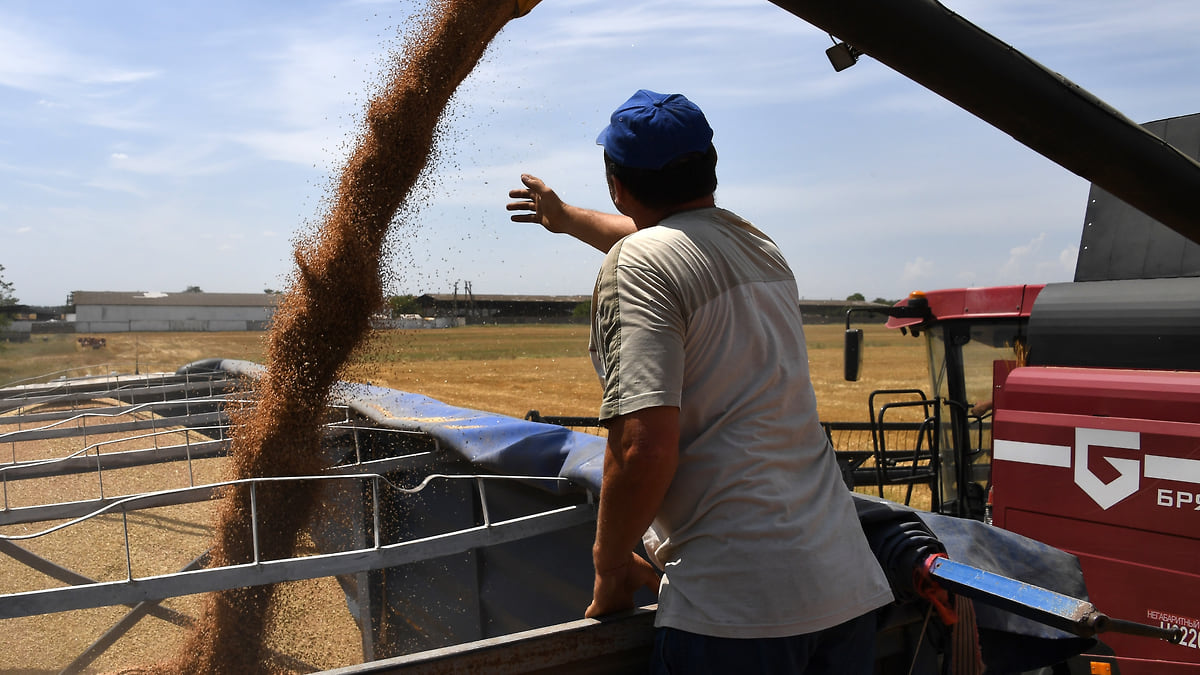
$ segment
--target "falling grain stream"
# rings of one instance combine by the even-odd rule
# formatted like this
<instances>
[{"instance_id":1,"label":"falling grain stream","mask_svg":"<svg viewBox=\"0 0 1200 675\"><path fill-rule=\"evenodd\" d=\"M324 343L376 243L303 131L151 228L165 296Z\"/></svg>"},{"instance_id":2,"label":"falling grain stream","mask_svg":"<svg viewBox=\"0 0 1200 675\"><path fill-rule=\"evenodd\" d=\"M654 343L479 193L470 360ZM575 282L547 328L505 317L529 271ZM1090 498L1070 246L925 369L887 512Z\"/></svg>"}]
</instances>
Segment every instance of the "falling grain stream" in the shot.
<instances>
[{"instance_id":1,"label":"falling grain stream","mask_svg":"<svg viewBox=\"0 0 1200 675\"><path fill-rule=\"evenodd\" d=\"M266 374L255 384L254 405L233 412L236 427L231 462L233 478L318 474L323 468L319 446L326 405L343 366L367 336L370 314L382 305L381 262L388 230L428 160L437 135L438 122L452 95L514 12L513 0L433 0L422 23L396 56L380 92L368 105L364 127L343 170L320 229L298 243L289 289L279 305L267 338ZM209 674L288 672L284 666L270 662L262 637L271 620L273 585L210 593L195 631L173 661L148 668L150 672ZM318 489L283 483L260 485L256 496L261 560L290 556L319 499ZM249 489L236 489L222 498L215 529L211 566L252 562Z\"/></svg>"}]
</instances>

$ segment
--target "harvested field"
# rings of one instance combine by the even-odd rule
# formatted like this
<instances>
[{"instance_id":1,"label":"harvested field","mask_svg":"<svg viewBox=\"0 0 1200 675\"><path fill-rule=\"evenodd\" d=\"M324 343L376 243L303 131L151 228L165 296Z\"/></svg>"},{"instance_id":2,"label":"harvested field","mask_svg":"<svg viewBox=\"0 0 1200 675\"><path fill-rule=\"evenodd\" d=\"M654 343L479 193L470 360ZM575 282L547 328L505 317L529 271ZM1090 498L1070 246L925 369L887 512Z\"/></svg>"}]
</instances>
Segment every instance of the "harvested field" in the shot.
<instances>
[{"instance_id":1,"label":"harvested field","mask_svg":"<svg viewBox=\"0 0 1200 675\"><path fill-rule=\"evenodd\" d=\"M349 367L347 379L418 393L455 405L520 417L532 407L545 414L595 415L601 391L587 353L587 326L577 325L495 325L436 330L405 330L377 332ZM33 342L4 345L0 353L0 383L72 368L71 375L93 372L171 371L193 360L215 357L263 362L263 333L225 333L147 333L107 334L107 348L97 350L80 348L71 334L37 337ZM822 420L867 421L866 397L874 389L927 385L922 342L875 325L866 325L866 352L863 380L852 384L842 380L842 326L818 325L806 327L811 371Z\"/></svg>"}]
</instances>

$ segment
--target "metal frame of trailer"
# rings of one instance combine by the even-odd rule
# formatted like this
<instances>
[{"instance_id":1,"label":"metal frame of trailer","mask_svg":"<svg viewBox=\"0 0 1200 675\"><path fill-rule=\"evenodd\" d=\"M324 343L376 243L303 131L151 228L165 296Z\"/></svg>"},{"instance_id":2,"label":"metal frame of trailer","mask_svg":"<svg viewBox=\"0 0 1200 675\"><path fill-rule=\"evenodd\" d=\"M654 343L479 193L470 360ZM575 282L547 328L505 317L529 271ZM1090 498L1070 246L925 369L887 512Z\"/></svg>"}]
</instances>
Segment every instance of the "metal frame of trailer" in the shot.
<instances>
[{"instance_id":1,"label":"metal frame of trailer","mask_svg":"<svg viewBox=\"0 0 1200 675\"><path fill-rule=\"evenodd\" d=\"M184 626L193 619L157 604L164 599L203 592L320 577L337 577L361 632L364 662L560 622L577 611L578 600L568 592L558 610L534 611L535 616L482 618L496 612L487 608L492 578L507 577L503 563L489 563L486 551L497 550L502 558L532 539L546 542L567 530L583 542L594 529L595 509L590 493L565 478L485 473L449 453L429 434L366 419L344 404L333 405L324 428L325 448L333 466L322 475L198 483L193 478L192 462L229 453L229 420L223 409L240 391L237 371L65 379L0 389L0 419L9 430L0 434L0 487L4 488L0 527L56 522L34 532L0 535L0 553L43 574L47 580L45 587L0 595L0 619L124 604L131 609L61 672L80 672L146 615ZM258 533L264 526L253 507L250 521L256 559L247 564L212 568L203 553L180 570L163 574L139 574L129 542L129 515L147 509L219 499L223 489L249 489L252 499L263 483L314 481L324 483L329 508L354 514L346 524L314 524L317 553L278 560L258 559ZM125 570L119 579L94 579L31 552L26 543L106 516L119 515L125 539ZM471 587L478 607L469 617L452 616L421 637L380 630L400 602L392 596L414 591L429 564L444 567L457 585ZM186 463L188 487L114 495L105 478L124 468ZM10 484L71 475L94 476L95 497L60 501L49 493L37 504L15 504L8 498ZM24 460L23 445L76 438L79 447L51 459ZM404 500L416 500L426 515L397 524L396 512L413 510ZM428 517L452 501L466 515ZM586 556L566 566L582 577ZM552 565L561 564L561 556L549 556Z\"/></svg>"}]
</instances>

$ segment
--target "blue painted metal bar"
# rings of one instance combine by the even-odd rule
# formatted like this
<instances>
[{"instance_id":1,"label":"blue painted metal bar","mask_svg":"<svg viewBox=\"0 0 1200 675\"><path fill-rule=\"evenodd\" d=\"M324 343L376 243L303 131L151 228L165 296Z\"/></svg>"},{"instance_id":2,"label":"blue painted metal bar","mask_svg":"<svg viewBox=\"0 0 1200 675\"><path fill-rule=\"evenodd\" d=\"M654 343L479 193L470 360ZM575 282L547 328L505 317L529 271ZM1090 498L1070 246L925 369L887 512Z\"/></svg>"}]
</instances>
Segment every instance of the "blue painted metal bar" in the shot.
<instances>
[{"instance_id":1,"label":"blue painted metal bar","mask_svg":"<svg viewBox=\"0 0 1200 675\"><path fill-rule=\"evenodd\" d=\"M1112 619L1101 612L1091 603L948 559L939 557L929 563L929 573L946 589L962 596L990 604L1014 613L1083 637L1089 637L1101 632L1119 632L1158 638L1177 643L1183 635L1178 631L1129 621Z\"/></svg>"}]
</instances>

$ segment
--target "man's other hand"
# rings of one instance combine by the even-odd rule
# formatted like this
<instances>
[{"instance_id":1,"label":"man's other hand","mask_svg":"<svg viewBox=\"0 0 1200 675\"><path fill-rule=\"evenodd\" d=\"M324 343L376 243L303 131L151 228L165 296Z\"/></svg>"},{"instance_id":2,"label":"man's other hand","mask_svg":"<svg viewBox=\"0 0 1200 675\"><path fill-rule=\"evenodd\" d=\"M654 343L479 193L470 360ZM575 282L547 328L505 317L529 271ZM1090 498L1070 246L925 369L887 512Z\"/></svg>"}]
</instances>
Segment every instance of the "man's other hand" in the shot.
<instances>
[{"instance_id":1,"label":"man's other hand","mask_svg":"<svg viewBox=\"0 0 1200 675\"><path fill-rule=\"evenodd\" d=\"M593 618L632 608L634 604L633 597L635 592L644 586L657 594L660 578L654 567L647 561L635 553L631 553L629 563L616 568L597 572L595 576L592 602L585 612L585 618Z\"/></svg>"}]
</instances>

